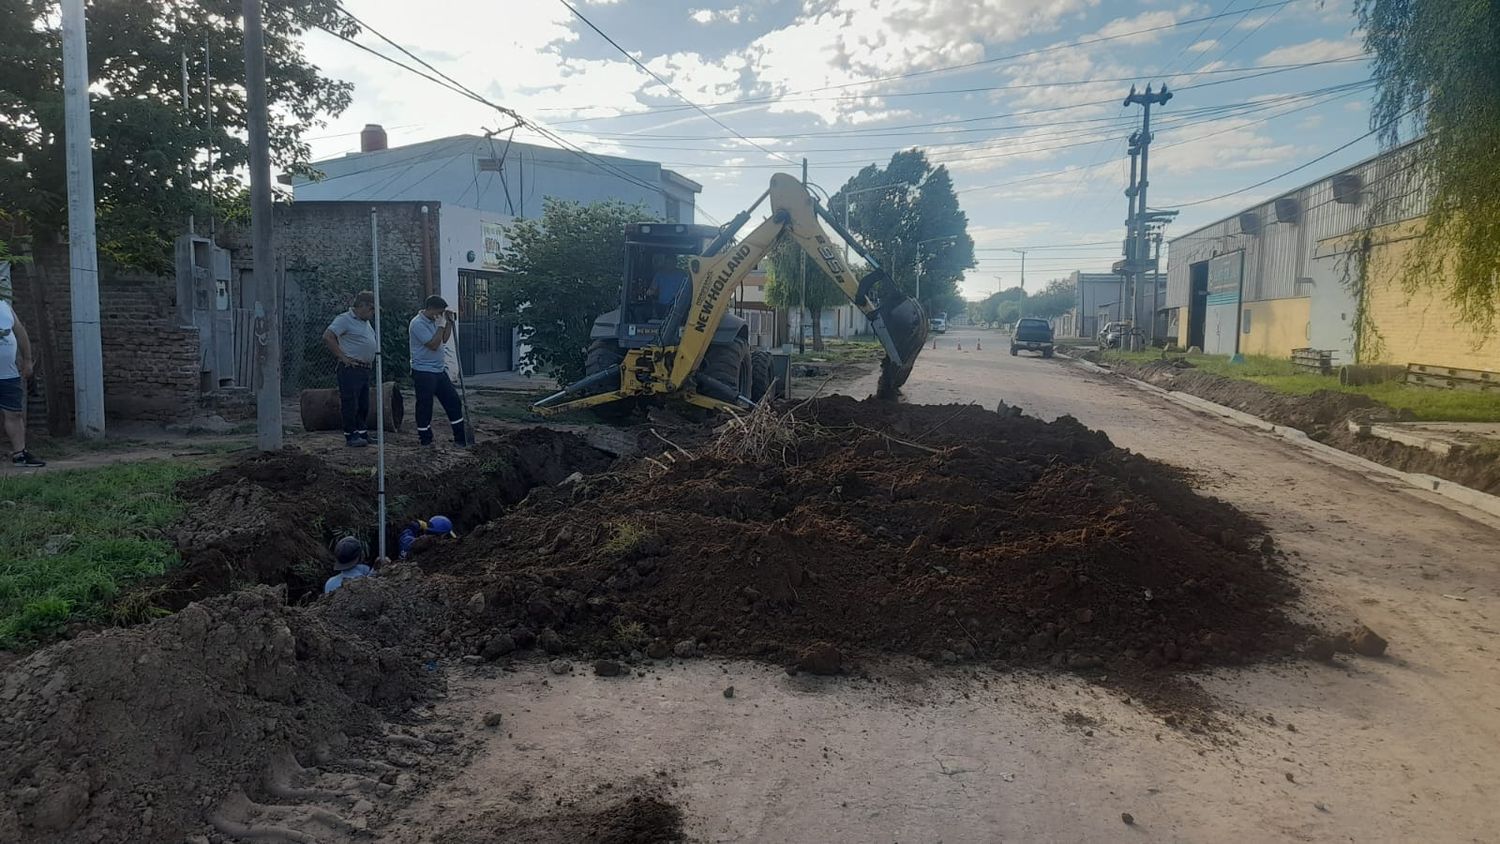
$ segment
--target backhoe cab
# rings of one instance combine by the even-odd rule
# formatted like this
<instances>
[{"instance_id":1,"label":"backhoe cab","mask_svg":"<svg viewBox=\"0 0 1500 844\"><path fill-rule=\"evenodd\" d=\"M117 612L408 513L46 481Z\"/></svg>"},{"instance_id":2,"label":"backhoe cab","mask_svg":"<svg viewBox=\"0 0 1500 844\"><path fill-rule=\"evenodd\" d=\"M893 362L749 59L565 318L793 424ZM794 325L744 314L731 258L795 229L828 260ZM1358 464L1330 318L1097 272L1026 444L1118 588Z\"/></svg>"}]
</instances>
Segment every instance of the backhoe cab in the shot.
<instances>
[{"instance_id":1,"label":"backhoe cab","mask_svg":"<svg viewBox=\"0 0 1500 844\"><path fill-rule=\"evenodd\" d=\"M878 395L892 399L907 377L927 335L928 323L918 303L906 296L795 177L777 173L761 199L721 229L674 223L639 223L628 225L620 307L594 321L585 378L534 404L533 409L545 415L587 407L627 416L642 399L669 395L703 407L750 409L770 391L770 355L750 350L746 323L727 309L743 278L767 255L780 237L791 237L869 319L886 352ZM872 267L865 277L857 280L818 222L821 217ZM769 198L772 214L742 240L734 239L759 204Z\"/></svg>"}]
</instances>

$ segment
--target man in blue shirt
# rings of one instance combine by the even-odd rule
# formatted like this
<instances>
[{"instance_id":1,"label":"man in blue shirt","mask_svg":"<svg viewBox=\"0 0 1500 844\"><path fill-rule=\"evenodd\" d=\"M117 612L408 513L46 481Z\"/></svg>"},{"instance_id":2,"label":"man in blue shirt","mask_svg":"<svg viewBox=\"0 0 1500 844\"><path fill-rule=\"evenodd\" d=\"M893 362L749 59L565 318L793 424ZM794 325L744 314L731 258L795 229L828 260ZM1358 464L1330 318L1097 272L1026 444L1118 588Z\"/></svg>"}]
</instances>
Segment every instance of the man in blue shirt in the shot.
<instances>
[{"instance_id":1,"label":"man in blue shirt","mask_svg":"<svg viewBox=\"0 0 1500 844\"><path fill-rule=\"evenodd\" d=\"M441 403L451 425L454 441L461 447L468 446L461 401L448 375L443 346L452 336L454 315L442 297L434 295L427 298L422 309L411 321L409 327L409 345L416 403L415 419L421 445L430 446L433 442L431 426L434 396Z\"/></svg>"},{"instance_id":2,"label":"man in blue shirt","mask_svg":"<svg viewBox=\"0 0 1500 844\"><path fill-rule=\"evenodd\" d=\"M355 537L347 536L340 539L334 548L335 560L334 566L336 573L325 582L324 594L333 592L347 581L374 575L373 569L364 561L364 545Z\"/></svg>"}]
</instances>

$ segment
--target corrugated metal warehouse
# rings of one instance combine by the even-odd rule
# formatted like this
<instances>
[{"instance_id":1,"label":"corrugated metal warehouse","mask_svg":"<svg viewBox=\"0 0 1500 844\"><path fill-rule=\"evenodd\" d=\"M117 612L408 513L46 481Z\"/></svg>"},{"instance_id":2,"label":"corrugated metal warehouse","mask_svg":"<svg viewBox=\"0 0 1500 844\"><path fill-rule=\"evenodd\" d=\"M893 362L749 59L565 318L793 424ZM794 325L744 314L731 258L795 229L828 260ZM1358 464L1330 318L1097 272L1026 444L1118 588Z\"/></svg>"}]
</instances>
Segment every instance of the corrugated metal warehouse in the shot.
<instances>
[{"instance_id":1,"label":"corrugated metal warehouse","mask_svg":"<svg viewBox=\"0 0 1500 844\"><path fill-rule=\"evenodd\" d=\"M1416 140L1169 241L1166 306L1178 326L1178 344L1216 354L1253 354L1286 357L1294 349L1309 347L1333 351L1337 362L1353 362L1358 339L1356 293L1357 262L1350 259L1350 236L1368 229L1381 230L1424 215L1428 193L1418 184L1416 163L1423 147Z\"/></svg>"}]
</instances>

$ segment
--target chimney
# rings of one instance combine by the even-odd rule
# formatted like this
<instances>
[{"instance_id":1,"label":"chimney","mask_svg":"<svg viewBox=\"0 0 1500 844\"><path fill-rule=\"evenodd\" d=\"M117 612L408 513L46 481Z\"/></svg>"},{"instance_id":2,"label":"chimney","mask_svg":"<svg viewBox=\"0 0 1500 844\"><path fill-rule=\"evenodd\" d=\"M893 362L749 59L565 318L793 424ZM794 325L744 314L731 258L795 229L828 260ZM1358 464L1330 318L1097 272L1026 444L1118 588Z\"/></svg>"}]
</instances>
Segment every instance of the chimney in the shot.
<instances>
[{"instance_id":1,"label":"chimney","mask_svg":"<svg viewBox=\"0 0 1500 844\"><path fill-rule=\"evenodd\" d=\"M361 142L361 152L369 152L385 150L388 148L386 132L382 125L372 123L365 125L360 134Z\"/></svg>"}]
</instances>

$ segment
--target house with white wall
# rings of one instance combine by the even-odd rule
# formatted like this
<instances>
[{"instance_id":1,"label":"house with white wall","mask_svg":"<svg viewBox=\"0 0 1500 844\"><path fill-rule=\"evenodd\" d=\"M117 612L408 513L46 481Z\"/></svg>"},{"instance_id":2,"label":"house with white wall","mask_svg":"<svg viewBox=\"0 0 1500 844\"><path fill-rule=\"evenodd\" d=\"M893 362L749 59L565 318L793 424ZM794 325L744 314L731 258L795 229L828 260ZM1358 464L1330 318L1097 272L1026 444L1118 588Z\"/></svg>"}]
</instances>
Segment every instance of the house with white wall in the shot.
<instances>
[{"instance_id":1,"label":"house with white wall","mask_svg":"<svg viewBox=\"0 0 1500 844\"><path fill-rule=\"evenodd\" d=\"M438 293L457 308L460 318L459 347L465 374L515 370L521 351L516 328L491 311L492 292L505 282L500 270L500 254L506 246L504 227L518 219L540 217L546 198L585 203L612 200L643 205L650 217L692 224L701 185L654 162L552 148L478 135L461 135L390 148L383 127L371 123L361 134L361 151L311 164L316 176L295 178L291 181L295 201L372 202L426 202L437 212Z\"/></svg>"}]
</instances>

